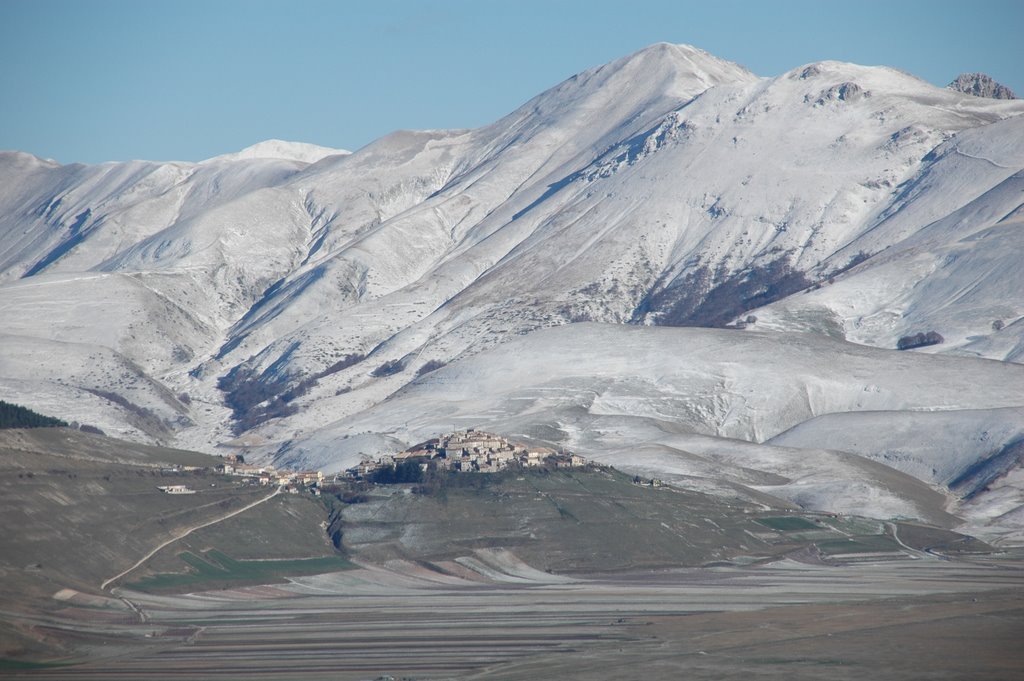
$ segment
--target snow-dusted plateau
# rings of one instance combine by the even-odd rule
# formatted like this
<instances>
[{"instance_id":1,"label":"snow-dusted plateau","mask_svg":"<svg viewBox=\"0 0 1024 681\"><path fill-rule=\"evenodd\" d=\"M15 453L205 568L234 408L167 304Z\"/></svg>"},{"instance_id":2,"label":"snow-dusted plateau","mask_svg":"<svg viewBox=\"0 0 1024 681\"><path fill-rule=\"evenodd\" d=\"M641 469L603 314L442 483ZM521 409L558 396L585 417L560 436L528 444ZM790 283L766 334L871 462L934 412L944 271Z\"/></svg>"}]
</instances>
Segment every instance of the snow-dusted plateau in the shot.
<instances>
[{"instance_id":1,"label":"snow-dusted plateau","mask_svg":"<svg viewBox=\"0 0 1024 681\"><path fill-rule=\"evenodd\" d=\"M473 427L571 448L595 460L729 498L775 496L811 509L924 520L958 528L998 543L1024 539L1024 102L937 88L895 69L822 61L767 79L690 46L659 44L566 80L489 126L474 130L398 131L354 152L275 141L197 163L139 161L67 166L19 152L0 153L0 393L4 399L123 438L335 470L456 428ZM919 334L943 342L902 350L896 346Z\"/></svg>"}]
</instances>

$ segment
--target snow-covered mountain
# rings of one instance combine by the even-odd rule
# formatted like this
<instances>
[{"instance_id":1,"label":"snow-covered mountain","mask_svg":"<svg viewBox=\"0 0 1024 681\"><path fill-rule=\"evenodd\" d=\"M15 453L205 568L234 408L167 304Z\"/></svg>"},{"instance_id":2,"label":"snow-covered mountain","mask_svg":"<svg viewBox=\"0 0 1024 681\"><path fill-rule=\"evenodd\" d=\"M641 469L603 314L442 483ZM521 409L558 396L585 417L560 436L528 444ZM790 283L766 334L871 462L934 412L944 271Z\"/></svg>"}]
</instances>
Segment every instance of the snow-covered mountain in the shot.
<instances>
[{"instance_id":1,"label":"snow-covered mountain","mask_svg":"<svg viewBox=\"0 0 1024 681\"><path fill-rule=\"evenodd\" d=\"M869 410L897 414L982 412L1023 407L1024 299L1017 265L1024 201L1024 102L986 99L935 87L897 70L823 61L768 79L689 46L660 44L572 77L484 129L393 133L353 153L273 140L200 163L139 162L62 166L17 152L0 154L0 389L14 401L121 435L206 449L225 445L338 470L367 455L453 425L491 425L578 447L618 465L661 466L706 480L728 459L730 485L821 506L878 500L876 512L936 517L942 506L919 495L951 481L883 465L842 442L798 443L821 453L801 463L791 447L763 442L825 415ZM893 350L900 337L930 330L946 340L913 353ZM840 493L841 471L855 470L874 495ZM643 330L642 326L746 326L745 331ZM635 446L602 434L626 422ZM788 487L814 478L817 492ZM953 452L936 470L965 459ZM563 362L578 373L559 378ZM979 527L995 517L976 512ZM564 334L540 330L570 324Z\"/></svg>"}]
</instances>

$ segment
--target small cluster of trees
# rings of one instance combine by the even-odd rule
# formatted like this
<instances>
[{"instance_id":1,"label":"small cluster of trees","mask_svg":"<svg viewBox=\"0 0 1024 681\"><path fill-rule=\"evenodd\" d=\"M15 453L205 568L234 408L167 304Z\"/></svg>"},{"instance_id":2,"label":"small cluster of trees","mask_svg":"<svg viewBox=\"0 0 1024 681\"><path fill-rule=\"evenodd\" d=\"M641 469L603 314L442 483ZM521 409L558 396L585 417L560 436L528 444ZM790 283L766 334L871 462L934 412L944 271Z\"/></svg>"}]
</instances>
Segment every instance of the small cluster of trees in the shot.
<instances>
[{"instance_id":1,"label":"small cluster of trees","mask_svg":"<svg viewBox=\"0 0 1024 681\"><path fill-rule=\"evenodd\" d=\"M384 377L396 374L404 370L406 366L405 362L401 359L386 361L371 372L371 375L375 377ZM418 377L444 367L446 363L439 360L433 359L428 361L417 370L416 375Z\"/></svg>"},{"instance_id":2,"label":"small cluster of trees","mask_svg":"<svg viewBox=\"0 0 1024 681\"><path fill-rule=\"evenodd\" d=\"M904 350L933 345L944 343L944 338L938 333L934 331L928 331L902 337L898 340L897 347L898 350Z\"/></svg>"},{"instance_id":3,"label":"small cluster of trees","mask_svg":"<svg viewBox=\"0 0 1024 681\"><path fill-rule=\"evenodd\" d=\"M299 411L292 402L308 392L320 379L354 365L366 358L363 354L354 353L346 355L323 370L292 384L290 378L258 374L252 369L239 365L218 380L218 389L225 393L225 404L232 409L232 417L235 422L233 431L239 434L268 420L291 415Z\"/></svg>"},{"instance_id":4,"label":"small cluster of trees","mask_svg":"<svg viewBox=\"0 0 1024 681\"><path fill-rule=\"evenodd\" d=\"M433 359L428 361L417 370L416 375L418 377L444 367L446 363L439 360Z\"/></svg>"},{"instance_id":5,"label":"small cluster of trees","mask_svg":"<svg viewBox=\"0 0 1024 681\"><path fill-rule=\"evenodd\" d=\"M292 402L307 393L321 379L355 365L367 358L359 352L345 355L323 370L310 375L296 382L290 377L259 374L251 368L239 365L218 380L218 389L224 393L225 404L232 409L233 429L237 435L270 419L288 416L297 412L297 408ZM399 373L405 369L405 362L400 359L386 361L371 372L373 377L384 377ZM430 360L418 369L416 376L420 376L445 366L445 362L438 360ZM191 401L184 392L178 399L186 403ZM339 390L337 394L348 392L348 387Z\"/></svg>"},{"instance_id":6,"label":"small cluster of trees","mask_svg":"<svg viewBox=\"0 0 1024 681\"><path fill-rule=\"evenodd\" d=\"M145 429L158 432L168 432L168 427L156 413L149 409L140 406L133 403L120 394L104 390L92 388L85 388L85 390L97 396L107 400L121 407L141 420Z\"/></svg>"},{"instance_id":7,"label":"small cluster of trees","mask_svg":"<svg viewBox=\"0 0 1024 681\"><path fill-rule=\"evenodd\" d=\"M388 360L372 371L371 375L375 377L384 377L399 373L404 369L404 363L400 360Z\"/></svg>"},{"instance_id":8,"label":"small cluster of trees","mask_svg":"<svg viewBox=\"0 0 1024 681\"><path fill-rule=\"evenodd\" d=\"M814 284L800 271L792 269L784 258L762 266L752 266L739 273L732 273L724 264L713 270L703 265L686 275L682 282L648 295L634 311L634 322L650 312L658 313L655 323L668 326L725 327L747 310L755 309L807 288Z\"/></svg>"},{"instance_id":9,"label":"small cluster of trees","mask_svg":"<svg viewBox=\"0 0 1024 681\"><path fill-rule=\"evenodd\" d=\"M346 355L323 370L312 375L304 379L287 391L281 397L285 402L289 402L296 398L306 394L321 379L355 365L365 359L365 355L358 353L346 354Z\"/></svg>"},{"instance_id":10,"label":"small cluster of trees","mask_svg":"<svg viewBox=\"0 0 1024 681\"><path fill-rule=\"evenodd\" d=\"M390 484L419 483L423 481L424 473L417 461L406 461L393 466L385 466L374 471L369 478L371 482L378 484Z\"/></svg>"},{"instance_id":11,"label":"small cluster of trees","mask_svg":"<svg viewBox=\"0 0 1024 681\"><path fill-rule=\"evenodd\" d=\"M69 426L66 422L56 418L45 416L25 407L10 403L0 401L0 429L20 428L58 427Z\"/></svg>"},{"instance_id":12,"label":"small cluster of trees","mask_svg":"<svg viewBox=\"0 0 1024 681\"><path fill-rule=\"evenodd\" d=\"M280 394L288 390L287 380L264 378L256 375L254 371L239 365L218 381L218 388L225 393L225 404L232 409L232 417L235 422L233 431L239 434L269 419L293 414L297 412L297 408L287 403Z\"/></svg>"}]
</instances>

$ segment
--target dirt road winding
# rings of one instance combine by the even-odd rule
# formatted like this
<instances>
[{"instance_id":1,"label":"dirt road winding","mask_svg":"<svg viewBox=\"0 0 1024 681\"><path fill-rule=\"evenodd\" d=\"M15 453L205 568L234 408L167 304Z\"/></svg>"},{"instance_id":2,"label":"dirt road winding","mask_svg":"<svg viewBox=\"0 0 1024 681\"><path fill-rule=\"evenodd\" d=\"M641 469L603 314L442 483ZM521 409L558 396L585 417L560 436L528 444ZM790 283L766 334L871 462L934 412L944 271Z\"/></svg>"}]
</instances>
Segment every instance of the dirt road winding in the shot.
<instances>
[{"instance_id":1,"label":"dirt road winding","mask_svg":"<svg viewBox=\"0 0 1024 681\"><path fill-rule=\"evenodd\" d=\"M178 535L160 544L129 568L103 582L100 588L105 591L108 586L135 570L165 547L185 537L198 530L218 523L235 516L263 503L280 494L280 488L271 494L256 501L224 515L190 528Z\"/></svg>"}]
</instances>

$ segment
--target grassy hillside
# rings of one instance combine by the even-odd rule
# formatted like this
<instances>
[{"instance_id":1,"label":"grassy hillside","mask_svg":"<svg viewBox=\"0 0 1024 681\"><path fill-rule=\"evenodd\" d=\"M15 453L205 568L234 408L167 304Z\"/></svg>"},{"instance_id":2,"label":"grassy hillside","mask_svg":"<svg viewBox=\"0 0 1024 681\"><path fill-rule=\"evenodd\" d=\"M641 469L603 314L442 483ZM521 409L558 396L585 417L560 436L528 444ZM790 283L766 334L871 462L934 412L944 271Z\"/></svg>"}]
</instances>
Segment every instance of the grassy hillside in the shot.
<instances>
[{"instance_id":1,"label":"grassy hillside","mask_svg":"<svg viewBox=\"0 0 1024 681\"><path fill-rule=\"evenodd\" d=\"M169 592L191 591L249 584L266 584L281 581L287 576L330 572L348 568L352 565L335 549L326 531L330 510L328 505L307 495L282 494L239 515L193 533L154 555L143 567L127 576L123 585L134 590Z\"/></svg>"},{"instance_id":2,"label":"grassy hillside","mask_svg":"<svg viewBox=\"0 0 1024 681\"><path fill-rule=\"evenodd\" d=\"M5 587L24 582L31 592L49 596L55 586L93 591L167 539L268 496L272 490L212 472L220 459L197 453L134 444L64 429L43 432L34 430L6 431L0 435L0 516L5 526L19 529L3 535L1 551L3 569L32 578L5 580ZM304 495L284 495L234 517L196 532L154 556L155 569L174 567L163 554L174 556L183 551L199 552L216 548L236 558L290 558L334 555L334 549L321 525L328 513L320 502ZM164 494L159 486L186 485L197 493L184 495ZM151 569L148 563L129 576L135 578ZM201 467L194 470L178 470L174 467Z\"/></svg>"},{"instance_id":3,"label":"grassy hillside","mask_svg":"<svg viewBox=\"0 0 1024 681\"><path fill-rule=\"evenodd\" d=\"M349 505L344 511L344 546L362 559L380 561L398 558L442 563L469 556L482 549L507 549L534 568L560 573L585 573L659 567L754 563L792 553L816 562L852 561L869 554L900 560L907 555L891 535L893 523L850 517L838 517L735 500L731 502L700 493L672 488L635 485L630 477L609 468L565 471L454 476L459 482L428 494L411 493L400 486L371 489L366 502ZM937 530L929 547L964 539L955 533Z\"/></svg>"},{"instance_id":4,"label":"grassy hillside","mask_svg":"<svg viewBox=\"0 0 1024 681\"><path fill-rule=\"evenodd\" d=\"M130 567L163 542L268 496L272 491L212 472L219 459L199 453L139 445L62 428L0 431L0 521L7 530L0 537L0 599L9 613L24 613L27 620L41 614L56 615L68 606L53 595L70 590L98 595L104 582ZM167 547L114 585L141 579L156 572L190 572L190 567L177 556L188 551L197 556L214 549L231 560L259 558L284 559L339 557L322 526L328 512L318 500L302 495L281 495L238 515L199 531ZM19 617L12 615L0 620L0 657L31 645L34 632ZM164 494L158 486L186 485L197 493L184 495ZM282 571L262 570L258 581L274 581ZM208 582L191 579L187 587L200 588ZM250 569L241 581L248 582L256 575ZM218 578L211 586L236 582ZM201 467L186 472L181 467ZM285 570L296 566L278 565Z\"/></svg>"}]
</instances>

